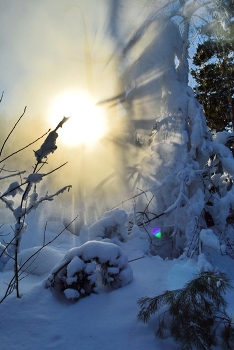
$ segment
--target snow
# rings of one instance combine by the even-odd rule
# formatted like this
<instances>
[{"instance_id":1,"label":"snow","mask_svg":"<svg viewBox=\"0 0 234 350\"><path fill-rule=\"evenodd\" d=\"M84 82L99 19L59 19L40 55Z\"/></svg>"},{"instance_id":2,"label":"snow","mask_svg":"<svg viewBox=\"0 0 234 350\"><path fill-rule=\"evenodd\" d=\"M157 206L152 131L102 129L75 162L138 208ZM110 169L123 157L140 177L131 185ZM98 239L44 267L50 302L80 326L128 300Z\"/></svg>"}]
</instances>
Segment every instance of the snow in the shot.
<instances>
[{"instance_id":1,"label":"snow","mask_svg":"<svg viewBox=\"0 0 234 350\"><path fill-rule=\"evenodd\" d=\"M41 146L36 152L35 150L35 155L37 162L41 163L45 157L46 158L50 153L53 153L57 148L56 144L56 140L58 136L58 133L54 130L49 133L49 134L42 145Z\"/></svg>"},{"instance_id":2,"label":"snow","mask_svg":"<svg viewBox=\"0 0 234 350\"><path fill-rule=\"evenodd\" d=\"M79 349L85 350L92 349L143 349L146 345L149 350L157 349L163 349L166 345L173 349L180 349L170 339L165 341L157 340L152 329L137 320L136 316L138 312L137 299L142 296L162 292L167 286L165 276L173 263L169 261L165 262L156 257L135 261L131 265L134 270L134 281L126 287L111 292L101 291L98 295L93 294L88 297L81 299L75 304L68 301L65 297L59 296L49 289L45 289L43 279L36 276L29 276L22 281L22 298L17 300L13 294L1 304L3 316L2 321L1 349L17 348L18 350L45 349L75 349L79 343ZM72 300L78 296L75 292L68 289L63 293ZM2 277L6 281L10 273L6 271ZM16 331L13 337L9 329L14 326Z\"/></svg>"},{"instance_id":3,"label":"snow","mask_svg":"<svg viewBox=\"0 0 234 350\"><path fill-rule=\"evenodd\" d=\"M132 270L128 262L128 258L120 248L116 245L111 243L96 241L89 241L78 247L70 249L65 255L61 262L54 267L49 275L46 285L47 287L51 287L56 289L60 289L67 285L71 285L73 282L77 282L73 289L78 289L81 294L83 289L85 294L90 294L90 291L97 291L97 283L96 285L97 276L93 264L91 266L89 261L98 263L97 265L101 264L101 272L104 279L104 283L110 285L114 288L120 288L132 282L133 276ZM84 282L85 278L87 278L88 282ZM88 263L87 270L86 267L86 263ZM81 273L82 277L78 274ZM106 272L105 267L107 267Z\"/></svg>"},{"instance_id":4,"label":"snow","mask_svg":"<svg viewBox=\"0 0 234 350\"><path fill-rule=\"evenodd\" d=\"M146 256L140 259L129 262L134 276L132 282L119 289L111 290L107 287L99 288L97 293L75 301L80 297L79 292L71 288L66 289L61 293L53 289L44 288L50 269L64 261L65 255L72 259L68 275L72 275L75 270L83 268L84 262L76 256L79 251L83 259L89 259L98 254L105 261L111 257L113 262L118 260L120 248L114 244L110 254L105 250L112 243L104 243L104 249L100 249L101 241L90 241L90 248L71 247L73 240L69 240L71 251L65 254L64 246L54 243L49 247L43 248L31 265L26 266L27 270L22 275L27 276L20 281L21 298L17 299L13 292L1 305L1 349L5 350L12 349L22 350L41 349L72 350L78 347L83 350L98 349L111 350L128 349L135 349L162 350L166 349L179 350L180 346L169 337L160 340L154 336L155 324L154 318L147 324L138 321L136 316L139 311L137 301L140 297L147 296L151 297L169 290L180 288L200 271L194 259L176 260L164 260L158 256ZM121 251L125 249L130 261L137 251L141 257L143 252L134 250L134 239L141 239L134 228L136 238L132 237L126 242L121 242ZM13 273L13 265L8 263L4 271L0 273L1 295L3 295L6 285ZM37 252L37 247L28 248L22 250L20 254L21 264L33 253ZM53 221L48 232L48 237L53 237L55 229L62 225ZM87 263L85 268L87 273L91 274L96 268L95 263ZM232 260L226 256L229 261L230 268L227 272L233 277ZM114 274L118 273L118 267L111 266L109 272ZM67 238L68 232L57 239L63 241ZM229 313L234 313L234 309L231 303ZM232 292L224 296L231 300ZM215 256L215 263L219 266L219 259ZM25 237L21 243L26 246ZM27 240L29 246L34 241ZM32 222L28 222L30 228ZM228 266L227 262L223 265Z\"/></svg>"},{"instance_id":5,"label":"snow","mask_svg":"<svg viewBox=\"0 0 234 350\"><path fill-rule=\"evenodd\" d=\"M33 173L29 175L28 176L26 179L27 182L38 183L43 179L44 174L34 173Z\"/></svg>"},{"instance_id":6,"label":"snow","mask_svg":"<svg viewBox=\"0 0 234 350\"><path fill-rule=\"evenodd\" d=\"M78 299L80 295L79 292L73 289L67 288L69 289L65 289L64 292L65 295L67 299L74 299L72 300Z\"/></svg>"},{"instance_id":7,"label":"snow","mask_svg":"<svg viewBox=\"0 0 234 350\"><path fill-rule=\"evenodd\" d=\"M106 212L101 219L96 222L92 225L90 226L88 231L89 239L105 238L119 237L119 239L124 240L126 237L126 229L125 224L127 220L127 215L125 211L118 208L116 208L110 212ZM83 230L82 235L84 235L84 231Z\"/></svg>"},{"instance_id":8,"label":"snow","mask_svg":"<svg viewBox=\"0 0 234 350\"><path fill-rule=\"evenodd\" d=\"M197 275L199 271L197 266L195 265L193 260L182 261L178 260L179 261L175 261L172 267L168 273L167 279L168 289L169 290L179 289L183 287L188 281L192 279Z\"/></svg>"},{"instance_id":9,"label":"snow","mask_svg":"<svg viewBox=\"0 0 234 350\"><path fill-rule=\"evenodd\" d=\"M68 265L67 268L67 274L68 278L73 276L76 272L82 271L85 267L85 265L84 261L79 258L80 257L75 256Z\"/></svg>"},{"instance_id":10,"label":"snow","mask_svg":"<svg viewBox=\"0 0 234 350\"><path fill-rule=\"evenodd\" d=\"M22 188L21 190L19 182L15 181L16 182L12 182L9 186L7 190L3 193L3 196L10 196L15 197L17 193L22 193Z\"/></svg>"},{"instance_id":11,"label":"snow","mask_svg":"<svg viewBox=\"0 0 234 350\"><path fill-rule=\"evenodd\" d=\"M26 249L21 250L19 254L19 266L22 266L24 264L23 270L27 273L38 276L43 276L41 275L49 274L50 270L62 259L63 255L60 251L48 246L41 249L43 247L39 246L38 247L34 247ZM5 271L13 270L13 261L10 259L7 263L4 270ZM30 259L31 255L34 257Z\"/></svg>"},{"instance_id":12,"label":"snow","mask_svg":"<svg viewBox=\"0 0 234 350\"><path fill-rule=\"evenodd\" d=\"M197 265L200 270L209 271L213 271L214 269L211 263L207 261L205 254L201 253L200 253L198 257L198 260Z\"/></svg>"},{"instance_id":13,"label":"snow","mask_svg":"<svg viewBox=\"0 0 234 350\"><path fill-rule=\"evenodd\" d=\"M214 234L212 230L210 229L202 229L200 233L200 238L202 242L204 245L212 248L216 250L216 251L220 251L220 242L218 236Z\"/></svg>"}]
</instances>

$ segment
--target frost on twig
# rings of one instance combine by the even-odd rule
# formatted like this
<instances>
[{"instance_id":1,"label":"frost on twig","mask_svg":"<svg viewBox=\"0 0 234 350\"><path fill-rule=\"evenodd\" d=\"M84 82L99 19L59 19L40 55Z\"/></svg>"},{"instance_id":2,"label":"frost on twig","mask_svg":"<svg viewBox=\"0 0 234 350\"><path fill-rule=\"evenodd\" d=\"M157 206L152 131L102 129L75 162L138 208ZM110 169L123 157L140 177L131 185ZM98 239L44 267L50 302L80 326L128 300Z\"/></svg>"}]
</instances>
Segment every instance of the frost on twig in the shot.
<instances>
[{"instance_id":1,"label":"frost on twig","mask_svg":"<svg viewBox=\"0 0 234 350\"><path fill-rule=\"evenodd\" d=\"M70 185L69 185L62 188L53 194L51 195L46 194L45 196L41 197L38 200L38 195L35 190L30 196L29 199L29 204L27 208L25 213L28 214L33 210L37 209L37 208L42 202L47 201L53 201L55 196L57 196L67 190L69 192L72 186Z\"/></svg>"}]
</instances>

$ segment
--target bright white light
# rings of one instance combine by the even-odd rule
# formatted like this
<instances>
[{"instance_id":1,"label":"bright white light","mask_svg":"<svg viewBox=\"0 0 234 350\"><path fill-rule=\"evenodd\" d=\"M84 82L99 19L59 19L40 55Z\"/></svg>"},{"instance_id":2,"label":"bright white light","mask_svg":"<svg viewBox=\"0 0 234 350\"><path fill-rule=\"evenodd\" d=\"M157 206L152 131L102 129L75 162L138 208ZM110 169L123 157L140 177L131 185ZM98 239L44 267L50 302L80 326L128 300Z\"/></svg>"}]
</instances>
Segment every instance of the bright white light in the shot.
<instances>
[{"instance_id":1,"label":"bright white light","mask_svg":"<svg viewBox=\"0 0 234 350\"><path fill-rule=\"evenodd\" d=\"M59 133L59 140L68 145L73 146L81 144L90 145L96 142L107 133L107 119L104 112L101 108L96 106L94 102L86 95L76 92L69 92L59 95L52 103L49 112L50 124L56 127L63 117L71 117L58 131Z\"/></svg>"}]
</instances>

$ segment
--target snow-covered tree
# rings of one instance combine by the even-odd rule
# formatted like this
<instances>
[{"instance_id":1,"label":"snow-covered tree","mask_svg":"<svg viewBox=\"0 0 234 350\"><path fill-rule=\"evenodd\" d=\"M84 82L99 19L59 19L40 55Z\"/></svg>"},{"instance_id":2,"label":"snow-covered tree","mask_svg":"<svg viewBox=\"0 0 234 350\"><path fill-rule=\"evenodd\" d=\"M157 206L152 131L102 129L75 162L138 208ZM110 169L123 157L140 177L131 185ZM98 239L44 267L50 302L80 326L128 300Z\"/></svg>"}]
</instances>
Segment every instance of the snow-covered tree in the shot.
<instances>
[{"instance_id":1,"label":"snow-covered tree","mask_svg":"<svg viewBox=\"0 0 234 350\"><path fill-rule=\"evenodd\" d=\"M124 49L119 50L119 85L121 94L117 94L116 100L123 105L126 111L126 125L130 125L132 120L143 119L154 119L156 123L150 149L140 163L137 180L139 188L146 194L150 192L153 196L148 203L145 199L147 197L142 195L137 204L137 211L144 214L137 224L143 226L148 230L159 227L162 233L161 243L163 243L164 256L177 256L184 252L189 258L195 254L202 254L204 244L200 236L200 232L208 227L219 241L220 252L225 253L226 249L225 245L228 239L234 244L228 219L233 209L233 193L232 178L234 170L234 163L231 151L224 146L231 135L227 133L219 133L213 136L207 126L202 107L195 98L192 88L188 86L189 69L188 65L190 41L194 32L200 21L209 21L218 12L221 19L225 16L225 9L219 6L219 2L213 1L176 1L164 0L157 2L151 2L150 12L146 20L125 41ZM117 36L117 49L124 40L121 36L123 31L118 32L116 22L114 30L111 34ZM153 248L151 252L159 252Z\"/></svg>"}]
</instances>

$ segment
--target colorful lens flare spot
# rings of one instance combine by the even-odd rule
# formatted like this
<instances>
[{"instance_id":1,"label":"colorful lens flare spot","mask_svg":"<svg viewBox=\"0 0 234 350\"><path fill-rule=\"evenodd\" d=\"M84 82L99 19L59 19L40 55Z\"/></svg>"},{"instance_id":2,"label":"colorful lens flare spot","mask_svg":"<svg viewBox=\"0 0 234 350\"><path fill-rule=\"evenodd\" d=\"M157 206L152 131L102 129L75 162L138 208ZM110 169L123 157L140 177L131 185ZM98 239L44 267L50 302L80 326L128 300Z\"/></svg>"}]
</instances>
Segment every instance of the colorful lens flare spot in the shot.
<instances>
[{"instance_id":1,"label":"colorful lens flare spot","mask_svg":"<svg viewBox=\"0 0 234 350\"><path fill-rule=\"evenodd\" d=\"M152 229L152 233L155 237L160 238L161 238L162 234L161 233L160 227L156 227Z\"/></svg>"}]
</instances>

